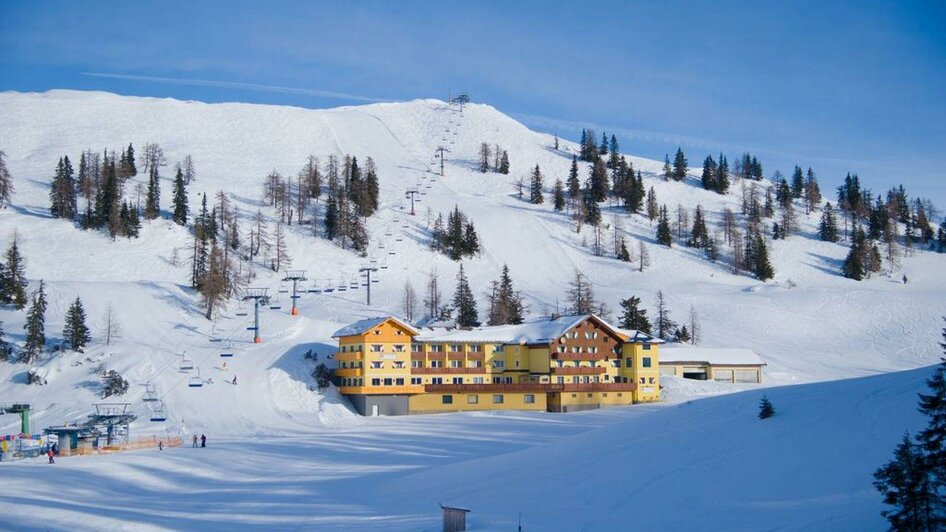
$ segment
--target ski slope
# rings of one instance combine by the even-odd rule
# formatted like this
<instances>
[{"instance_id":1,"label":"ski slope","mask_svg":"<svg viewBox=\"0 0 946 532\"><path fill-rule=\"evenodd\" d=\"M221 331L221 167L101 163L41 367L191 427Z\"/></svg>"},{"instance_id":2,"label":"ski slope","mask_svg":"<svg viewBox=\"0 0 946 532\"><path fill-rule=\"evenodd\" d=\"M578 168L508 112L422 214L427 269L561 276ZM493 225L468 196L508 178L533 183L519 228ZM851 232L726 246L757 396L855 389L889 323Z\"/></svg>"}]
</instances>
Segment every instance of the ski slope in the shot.
<instances>
[{"instance_id":1,"label":"ski slope","mask_svg":"<svg viewBox=\"0 0 946 532\"><path fill-rule=\"evenodd\" d=\"M654 405L556 415L545 413L479 413L354 419L342 426L298 436L208 439L208 449L176 448L57 460L57 465L46 465L43 459L0 465L5 484L0 496L0 523L11 529L156 530L179 529L278 529L440 531L439 503L470 508L469 530L515 530L520 513L524 530L612 531L627 530L816 530L859 531L884 529L881 499L871 485L873 470L886 462L905 428L914 432L924 424L914 406L930 370L922 369L864 378L766 389L777 414L766 422L756 419L761 391L738 393L668 406Z\"/></svg>"},{"instance_id":2,"label":"ski slope","mask_svg":"<svg viewBox=\"0 0 946 532\"><path fill-rule=\"evenodd\" d=\"M236 526L435 529L437 496L482 508L477 527L508 529L514 519L515 489L540 484L574 495L575 504L557 505L536 491L527 513L539 529L620 529L617 517L632 512L644 527L680 528L685 519L707 514L709 528L772 528L846 528L828 517L843 510L857 529L879 528L877 500L864 478L914 420L911 401L924 370L861 380L771 390L777 410L788 406L785 417L765 427L801 447L794 455L753 421L757 391L673 407L639 407L572 415L469 414L400 419L360 419L333 389L317 394L306 350L324 357L335 349L331 332L357 319L400 311L402 288L410 280L419 294L430 271L438 272L445 299L451 296L458 264L429 250L428 215L458 207L474 221L484 252L463 264L484 315L486 289L505 263L535 316L563 307L568 280L580 269L616 317L620 300L635 294L651 310L657 289L665 292L674 318L684 322L692 305L701 317L704 346L751 348L767 362L763 385L813 383L910 369L936 363L946 287L940 279L946 256L917 250L888 275L854 283L837 275L848 246L821 242L814 236L819 213L800 217L800 234L769 244L776 278L764 284L707 261L695 250L657 246L647 219L604 206L606 225L617 215L630 244L640 239L648 245L651 265L645 272L590 250L591 231L576 232L567 215L552 212L550 189L556 178L565 179L576 145L565 141L557 152L551 136L531 131L488 105L468 104L461 115L435 99L321 110L242 104L210 104L89 92L54 91L38 94L0 92L0 144L17 187L12 206L0 212L0 246L18 233L32 290L45 279L50 301L46 322L47 337L56 342L67 306L79 295L84 303L94 339L86 353L59 353L36 365L47 375L47 386L26 386L24 364L0 364L0 400L32 403L36 428L84 418L98 401L96 367L118 370L132 385L122 398L139 416L132 433L207 433L217 445L196 459L189 449L65 460L53 471L32 463L0 467L15 489L0 496L9 523L56 528L77 519L82 528L113 528L146 519L156 527ZM300 317L290 317L284 293L280 310L263 310L261 344L252 344L248 316L238 316L235 302L214 322L206 320L189 282L189 234L168 220L145 222L140 239L111 241L100 233L83 231L48 214L49 185L57 159L68 154L75 168L82 150L119 150L130 142L139 150L147 141L161 144L170 164L162 170L162 206L168 216L173 163L191 153L198 179L188 190L192 213L200 204L200 194L228 193L246 225L258 209L271 219L274 213L261 200L263 178L273 170L295 176L309 155L374 157L381 177L380 211L368 221L370 255L365 259L314 236L310 225L286 227L292 264L323 286L349 284L367 260L381 266L368 308L363 290L302 295ZM702 190L695 177L678 184L655 177L663 163L627 156L668 208L703 206L713 224L727 207L739 212L738 182L727 197ZM845 465L833 475L821 475L814 466L832 467L810 442L829 445L818 429L835 427L836 446L862 438L858 453L829 453ZM515 182L538 164L546 177L547 203L535 206L516 198ZM512 160L509 176L475 171L480 142L502 145ZM665 395L674 402L748 388L668 380ZM731 521L718 509L717 477L746 501L745 519ZM806 500L800 483L783 488L770 479L803 459L805 484L825 487ZM659 457L627 465L623 475L589 461L595 456L641 452ZM0 314L7 337L22 345L25 312L4 307ZM167 423L151 423L143 393L150 382L166 407ZM111 345L103 345L102 315L111 304L123 331ZM178 371L183 352L210 382L199 389L186 386L193 373ZM281 275L257 266L254 284L276 293ZM30 516L36 504L54 505L47 525L35 525ZM422 190L416 216L409 216L405 190ZM449 147L444 177L435 174L437 146ZM552 477L538 478L536 471L549 470L554 456L568 463ZM54 482L75 483L65 500L49 491ZM764 449L783 451L771 467L761 467ZM91 477L102 480L101 492L77 492ZM18 418L2 416L0 434L16 431ZM649 479L655 490L639 491L628 478ZM830 192L839 176L821 176L822 189ZM713 456L712 452L738 448L741 458ZM590 517L568 509L604 507ZM614 495L597 494L586 482L607 487ZM147 488L143 495L129 495L128 484ZM735 467L744 475L714 476ZM644 501L665 511L641 511ZM209 504L215 510L195 518Z\"/></svg>"}]
</instances>

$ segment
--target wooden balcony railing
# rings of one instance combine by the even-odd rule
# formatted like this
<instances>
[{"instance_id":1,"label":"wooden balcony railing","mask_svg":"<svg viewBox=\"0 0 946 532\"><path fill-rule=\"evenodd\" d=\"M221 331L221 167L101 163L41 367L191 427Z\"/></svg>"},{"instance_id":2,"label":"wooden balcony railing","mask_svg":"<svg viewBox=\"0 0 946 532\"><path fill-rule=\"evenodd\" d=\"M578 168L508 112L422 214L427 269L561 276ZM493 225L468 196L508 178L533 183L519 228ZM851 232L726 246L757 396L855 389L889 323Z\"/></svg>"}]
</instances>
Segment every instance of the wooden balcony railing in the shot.
<instances>
[{"instance_id":1,"label":"wooden balcony railing","mask_svg":"<svg viewBox=\"0 0 946 532\"><path fill-rule=\"evenodd\" d=\"M413 368L410 373L417 375L432 375L455 374L484 374L486 372L484 367L472 368L455 368L449 367L443 368Z\"/></svg>"},{"instance_id":2,"label":"wooden balcony railing","mask_svg":"<svg viewBox=\"0 0 946 532\"><path fill-rule=\"evenodd\" d=\"M638 388L635 383L591 383L569 384L531 383L521 383L519 384L429 384L424 386L427 393L547 393L558 392L562 393L575 392L615 392L632 391Z\"/></svg>"},{"instance_id":3,"label":"wooden balcony railing","mask_svg":"<svg viewBox=\"0 0 946 532\"><path fill-rule=\"evenodd\" d=\"M550 357L554 360L583 361L599 361L609 359L609 355L605 353L563 353L553 352Z\"/></svg>"},{"instance_id":4,"label":"wooden balcony railing","mask_svg":"<svg viewBox=\"0 0 946 532\"><path fill-rule=\"evenodd\" d=\"M606 373L607 368L603 367L553 367L551 369L551 373L555 375L594 375Z\"/></svg>"}]
</instances>

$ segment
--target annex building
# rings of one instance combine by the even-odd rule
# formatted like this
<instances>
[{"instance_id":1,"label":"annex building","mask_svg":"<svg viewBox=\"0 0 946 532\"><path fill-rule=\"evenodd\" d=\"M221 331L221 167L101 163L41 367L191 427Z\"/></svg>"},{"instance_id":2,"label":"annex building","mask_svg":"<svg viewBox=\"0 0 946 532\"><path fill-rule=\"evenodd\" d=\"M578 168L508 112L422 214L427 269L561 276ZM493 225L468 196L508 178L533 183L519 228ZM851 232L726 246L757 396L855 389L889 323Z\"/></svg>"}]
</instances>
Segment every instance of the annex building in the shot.
<instances>
[{"instance_id":1,"label":"annex building","mask_svg":"<svg viewBox=\"0 0 946 532\"><path fill-rule=\"evenodd\" d=\"M418 328L392 316L361 320L339 330L332 336L338 340L336 383L362 415L392 415L479 410L532 410L562 412L657 401L660 396L659 346L664 341L644 333L619 329L593 314L529 320L519 325L487 326L472 329Z\"/></svg>"},{"instance_id":2,"label":"annex building","mask_svg":"<svg viewBox=\"0 0 946 532\"><path fill-rule=\"evenodd\" d=\"M671 345L663 349L659 366L661 375L672 375L692 379L731 383L761 383L764 363L756 353L748 349L732 348L708 348L683 345Z\"/></svg>"}]
</instances>

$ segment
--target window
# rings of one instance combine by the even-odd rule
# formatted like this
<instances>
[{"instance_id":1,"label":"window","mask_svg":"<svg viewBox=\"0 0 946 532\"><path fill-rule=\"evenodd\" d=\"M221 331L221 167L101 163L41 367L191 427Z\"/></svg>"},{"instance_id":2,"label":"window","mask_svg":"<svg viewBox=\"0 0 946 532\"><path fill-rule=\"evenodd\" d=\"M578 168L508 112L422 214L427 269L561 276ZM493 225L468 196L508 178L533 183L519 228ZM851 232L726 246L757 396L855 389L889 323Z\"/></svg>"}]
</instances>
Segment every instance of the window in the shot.
<instances>
[{"instance_id":1,"label":"window","mask_svg":"<svg viewBox=\"0 0 946 532\"><path fill-rule=\"evenodd\" d=\"M616 395L619 397L623 397L623 394L624 393L620 392Z\"/></svg>"},{"instance_id":2,"label":"window","mask_svg":"<svg viewBox=\"0 0 946 532\"><path fill-rule=\"evenodd\" d=\"M602 397L608 397L608 393L604 393L603 392Z\"/></svg>"},{"instance_id":3,"label":"window","mask_svg":"<svg viewBox=\"0 0 946 532\"><path fill-rule=\"evenodd\" d=\"M650 384L654 384L655 380L655 378L653 377L649 377L648 379L648 383Z\"/></svg>"},{"instance_id":4,"label":"window","mask_svg":"<svg viewBox=\"0 0 946 532\"><path fill-rule=\"evenodd\" d=\"M503 353L504 351L504 346L503 344L499 344L495 346L494 345L493 352L496 353Z\"/></svg>"},{"instance_id":5,"label":"window","mask_svg":"<svg viewBox=\"0 0 946 532\"><path fill-rule=\"evenodd\" d=\"M431 360L429 363L431 368L438 368L442 367L443 362L439 360Z\"/></svg>"},{"instance_id":6,"label":"window","mask_svg":"<svg viewBox=\"0 0 946 532\"><path fill-rule=\"evenodd\" d=\"M558 376L557 379L557 384L564 384L565 380L566 379L562 376Z\"/></svg>"},{"instance_id":7,"label":"window","mask_svg":"<svg viewBox=\"0 0 946 532\"><path fill-rule=\"evenodd\" d=\"M396 378L395 381L395 385L399 386L403 386L405 382L404 378Z\"/></svg>"},{"instance_id":8,"label":"window","mask_svg":"<svg viewBox=\"0 0 946 532\"><path fill-rule=\"evenodd\" d=\"M653 360L649 357L643 357L642 360L642 366L645 368L650 368L651 366L651 360Z\"/></svg>"},{"instance_id":9,"label":"window","mask_svg":"<svg viewBox=\"0 0 946 532\"><path fill-rule=\"evenodd\" d=\"M471 395L467 395L467 404L478 404L478 396L474 394L469 394Z\"/></svg>"},{"instance_id":10,"label":"window","mask_svg":"<svg viewBox=\"0 0 946 532\"><path fill-rule=\"evenodd\" d=\"M568 349L564 346L561 345L557 346L557 352L560 353L565 353L567 350Z\"/></svg>"},{"instance_id":11,"label":"window","mask_svg":"<svg viewBox=\"0 0 946 532\"><path fill-rule=\"evenodd\" d=\"M440 377L436 377L431 379L431 383L437 385L443 384L443 379Z\"/></svg>"},{"instance_id":12,"label":"window","mask_svg":"<svg viewBox=\"0 0 946 532\"><path fill-rule=\"evenodd\" d=\"M578 347L573 346L571 349L572 353L580 353L580 348Z\"/></svg>"},{"instance_id":13,"label":"window","mask_svg":"<svg viewBox=\"0 0 946 532\"><path fill-rule=\"evenodd\" d=\"M593 346L588 348L588 352L592 354L596 354L598 352L598 348L595 346Z\"/></svg>"},{"instance_id":14,"label":"window","mask_svg":"<svg viewBox=\"0 0 946 532\"><path fill-rule=\"evenodd\" d=\"M455 384L463 384L463 378L461 377L455 377L452 379L452 383Z\"/></svg>"},{"instance_id":15,"label":"window","mask_svg":"<svg viewBox=\"0 0 946 532\"><path fill-rule=\"evenodd\" d=\"M625 362L627 368L629 368L633 367L633 365L632 358L628 357Z\"/></svg>"},{"instance_id":16,"label":"window","mask_svg":"<svg viewBox=\"0 0 946 532\"><path fill-rule=\"evenodd\" d=\"M399 330L396 330L394 335L401 336L404 334L403 331Z\"/></svg>"},{"instance_id":17,"label":"window","mask_svg":"<svg viewBox=\"0 0 946 532\"><path fill-rule=\"evenodd\" d=\"M505 367L505 363L504 360L493 360L493 367L496 368L500 368L500 369Z\"/></svg>"},{"instance_id":18,"label":"window","mask_svg":"<svg viewBox=\"0 0 946 532\"><path fill-rule=\"evenodd\" d=\"M451 360L450 363L450 367L453 368L461 368L462 366L462 361L458 360Z\"/></svg>"},{"instance_id":19,"label":"window","mask_svg":"<svg viewBox=\"0 0 946 532\"><path fill-rule=\"evenodd\" d=\"M429 350L432 352L443 352L443 345L439 344L434 344L430 345Z\"/></svg>"},{"instance_id":20,"label":"window","mask_svg":"<svg viewBox=\"0 0 946 532\"><path fill-rule=\"evenodd\" d=\"M443 395L442 398L442 403L445 404L451 404L453 403L453 399L452 395Z\"/></svg>"},{"instance_id":21,"label":"window","mask_svg":"<svg viewBox=\"0 0 946 532\"><path fill-rule=\"evenodd\" d=\"M643 346L643 350L650 350L651 348L651 344L649 343L644 343Z\"/></svg>"},{"instance_id":22,"label":"window","mask_svg":"<svg viewBox=\"0 0 946 532\"><path fill-rule=\"evenodd\" d=\"M354 348L353 351L356 350L360 353L361 352L363 352L363 345L357 345L355 350Z\"/></svg>"},{"instance_id":23,"label":"window","mask_svg":"<svg viewBox=\"0 0 946 532\"><path fill-rule=\"evenodd\" d=\"M393 347L393 351L398 353L405 352L405 345L403 344L394 344Z\"/></svg>"},{"instance_id":24,"label":"window","mask_svg":"<svg viewBox=\"0 0 946 532\"><path fill-rule=\"evenodd\" d=\"M480 353L484 350L482 350L482 345L478 344L470 344L469 347L469 352L474 353Z\"/></svg>"},{"instance_id":25,"label":"window","mask_svg":"<svg viewBox=\"0 0 946 532\"><path fill-rule=\"evenodd\" d=\"M371 352L375 353L382 352L383 348L383 344L371 344Z\"/></svg>"},{"instance_id":26,"label":"window","mask_svg":"<svg viewBox=\"0 0 946 532\"><path fill-rule=\"evenodd\" d=\"M521 361L517 360L515 362L515 367L518 368L520 367L520 362Z\"/></svg>"},{"instance_id":27,"label":"window","mask_svg":"<svg viewBox=\"0 0 946 532\"><path fill-rule=\"evenodd\" d=\"M411 384L414 385L421 385L422 383L422 378L420 377L411 377Z\"/></svg>"},{"instance_id":28,"label":"window","mask_svg":"<svg viewBox=\"0 0 946 532\"><path fill-rule=\"evenodd\" d=\"M616 368L620 368L621 366L621 360L619 359L613 359L609 362L611 362L611 367Z\"/></svg>"},{"instance_id":29,"label":"window","mask_svg":"<svg viewBox=\"0 0 946 532\"><path fill-rule=\"evenodd\" d=\"M381 334L381 330L379 329L377 329L373 331L374 336L375 335L379 335Z\"/></svg>"},{"instance_id":30,"label":"window","mask_svg":"<svg viewBox=\"0 0 946 532\"><path fill-rule=\"evenodd\" d=\"M381 379L379 378L372 378L371 381L371 385L374 386L380 386L381 384Z\"/></svg>"},{"instance_id":31,"label":"window","mask_svg":"<svg viewBox=\"0 0 946 532\"><path fill-rule=\"evenodd\" d=\"M497 394L493 395L492 400L493 404L503 404L504 402L504 396L501 394Z\"/></svg>"},{"instance_id":32,"label":"window","mask_svg":"<svg viewBox=\"0 0 946 532\"><path fill-rule=\"evenodd\" d=\"M383 381L384 386L392 386L393 384L393 378L384 378Z\"/></svg>"},{"instance_id":33,"label":"window","mask_svg":"<svg viewBox=\"0 0 946 532\"><path fill-rule=\"evenodd\" d=\"M484 378L482 377L474 377L473 380L473 384L484 384Z\"/></svg>"},{"instance_id":34,"label":"window","mask_svg":"<svg viewBox=\"0 0 946 532\"><path fill-rule=\"evenodd\" d=\"M347 368L347 363L343 361L340 364L340 368L343 369Z\"/></svg>"},{"instance_id":35,"label":"window","mask_svg":"<svg viewBox=\"0 0 946 532\"><path fill-rule=\"evenodd\" d=\"M421 361L419 360L412 360L411 363L411 367L414 368L420 368L421 366Z\"/></svg>"},{"instance_id":36,"label":"window","mask_svg":"<svg viewBox=\"0 0 946 532\"><path fill-rule=\"evenodd\" d=\"M524 397L524 403L529 404L534 404L535 402L535 398L534 394L525 394Z\"/></svg>"},{"instance_id":37,"label":"window","mask_svg":"<svg viewBox=\"0 0 946 532\"><path fill-rule=\"evenodd\" d=\"M411 348L412 352L418 353L423 351L423 345L418 343L412 343Z\"/></svg>"},{"instance_id":38,"label":"window","mask_svg":"<svg viewBox=\"0 0 946 532\"><path fill-rule=\"evenodd\" d=\"M592 398L593 396L593 394L591 393L587 393L587 398Z\"/></svg>"},{"instance_id":39,"label":"window","mask_svg":"<svg viewBox=\"0 0 946 532\"><path fill-rule=\"evenodd\" d=\"M645 384L646 382L645 383L645 379L644 377L640 377L640 384Z\"/></svg>"},{"instance_id":40,"label":"window","mask_svg":"<svg viewBox=\"0 0 946 532\"><path fill-rule=\"evenodd\" d=\"M606 374L604 376L604 380L607 381L611 380L610 379L610 375Z\"/></svg>"},{"instance_id":41,"label":"window","mask_svg":"<svg viewBox=\"0 0 946 532\"><path fill-rule=\"evenodd\" d=\"M572 394L571 395L572 398L577 398L577 394L574 393Z\"/></svg>"},{"instance_id":42,"label":"window","mask_svg":"<svg viewBox=\"0 0 946 532\"><path fill-rule=\"evenodd\" d=\"M468 361L468 367L473 368L481 368L482 366L482 361L480 360L472 360Z\"/></svg>"},{"instance_id":43,"label":"window","mask_svg":"<svg viewBox=\"0 0 946 532\"><path fill-rule=\"evenodd\" d=\"M401 369L405 368L405 362L401 361L394 361L393 364L393 368L396 369Z\"/></svg>"},{"instance_id":44,"label":"window","mask_svg":"<svg viewBox=\"0 0 946 532\"><path fill-rule=\"evenodd\" d=\"M451 352L462 352L464 347L460 344L452 344L450 347Z\"/></svg>"},{"instance_id":45,"label":"window","mask_svg":"<svg viewBox=\"0 0 946 532\"><path fill-rule=\"evenodd\" d=\"M380 369L383 367L383 363L380 361L373 361L370 363L372 369Z\"/></svg>"},{"instance_id":46,"label":"window","mask_svg":"<svg viewBox=\"0 0 946 532\"><path fill-rule=\"evenodd\" d=\"M503 380L499 377L493 377L492 382L494 384L500 384L502 381Z\"/></svg>"}]
</instances>

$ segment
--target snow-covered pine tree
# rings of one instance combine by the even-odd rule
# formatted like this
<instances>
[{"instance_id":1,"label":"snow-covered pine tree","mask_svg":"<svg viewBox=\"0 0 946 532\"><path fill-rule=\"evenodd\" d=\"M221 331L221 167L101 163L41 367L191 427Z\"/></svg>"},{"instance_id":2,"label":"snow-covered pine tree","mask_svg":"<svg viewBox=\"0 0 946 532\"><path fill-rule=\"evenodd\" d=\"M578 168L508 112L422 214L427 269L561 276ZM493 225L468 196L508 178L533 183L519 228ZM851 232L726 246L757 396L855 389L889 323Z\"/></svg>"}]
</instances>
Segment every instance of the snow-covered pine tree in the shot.
<instances>
[{"instance_id":1,"label":"snow-covered pine tree","mask_svg":"<svg viewBox=\"0 0 946 532\"><path fill-rule=\"evenodd\" d=\"M82 352L83 348L91 341L91 337L89 329L86 324L86 315L80 299L78 296L68 310L64 321L63 338L67 347L73 351Z\"/></svg>"},{"instance_id":2,"label":"snow-covered pine tree","mask_svg":"<svg viewBox=\"0 0 946 532\"><path fill-rule=\"evenodd\" d=\"M455 294L453 300L453 305L456 312L456 322L458 327L474 327L479 325L478 315L476 306L476 302L464 271L462 263L457 278L457 284Z\"/></svg>"},{"instance_id":3,"label":"snow-covered pine tree","mask_svg":"<svg viewBox=\"0 0 946 532\"><path fill-rule=\"evenodd\" d=\"M47 309L47 304L44 281L41 280L38 290L33 295L31 304L24 327L26 334L24 349L20 354L19 361L23 363L30 364L34 363L39 357L45 348L46 343L45 330L45 313Z\"/></svg>"}]
</instances>

